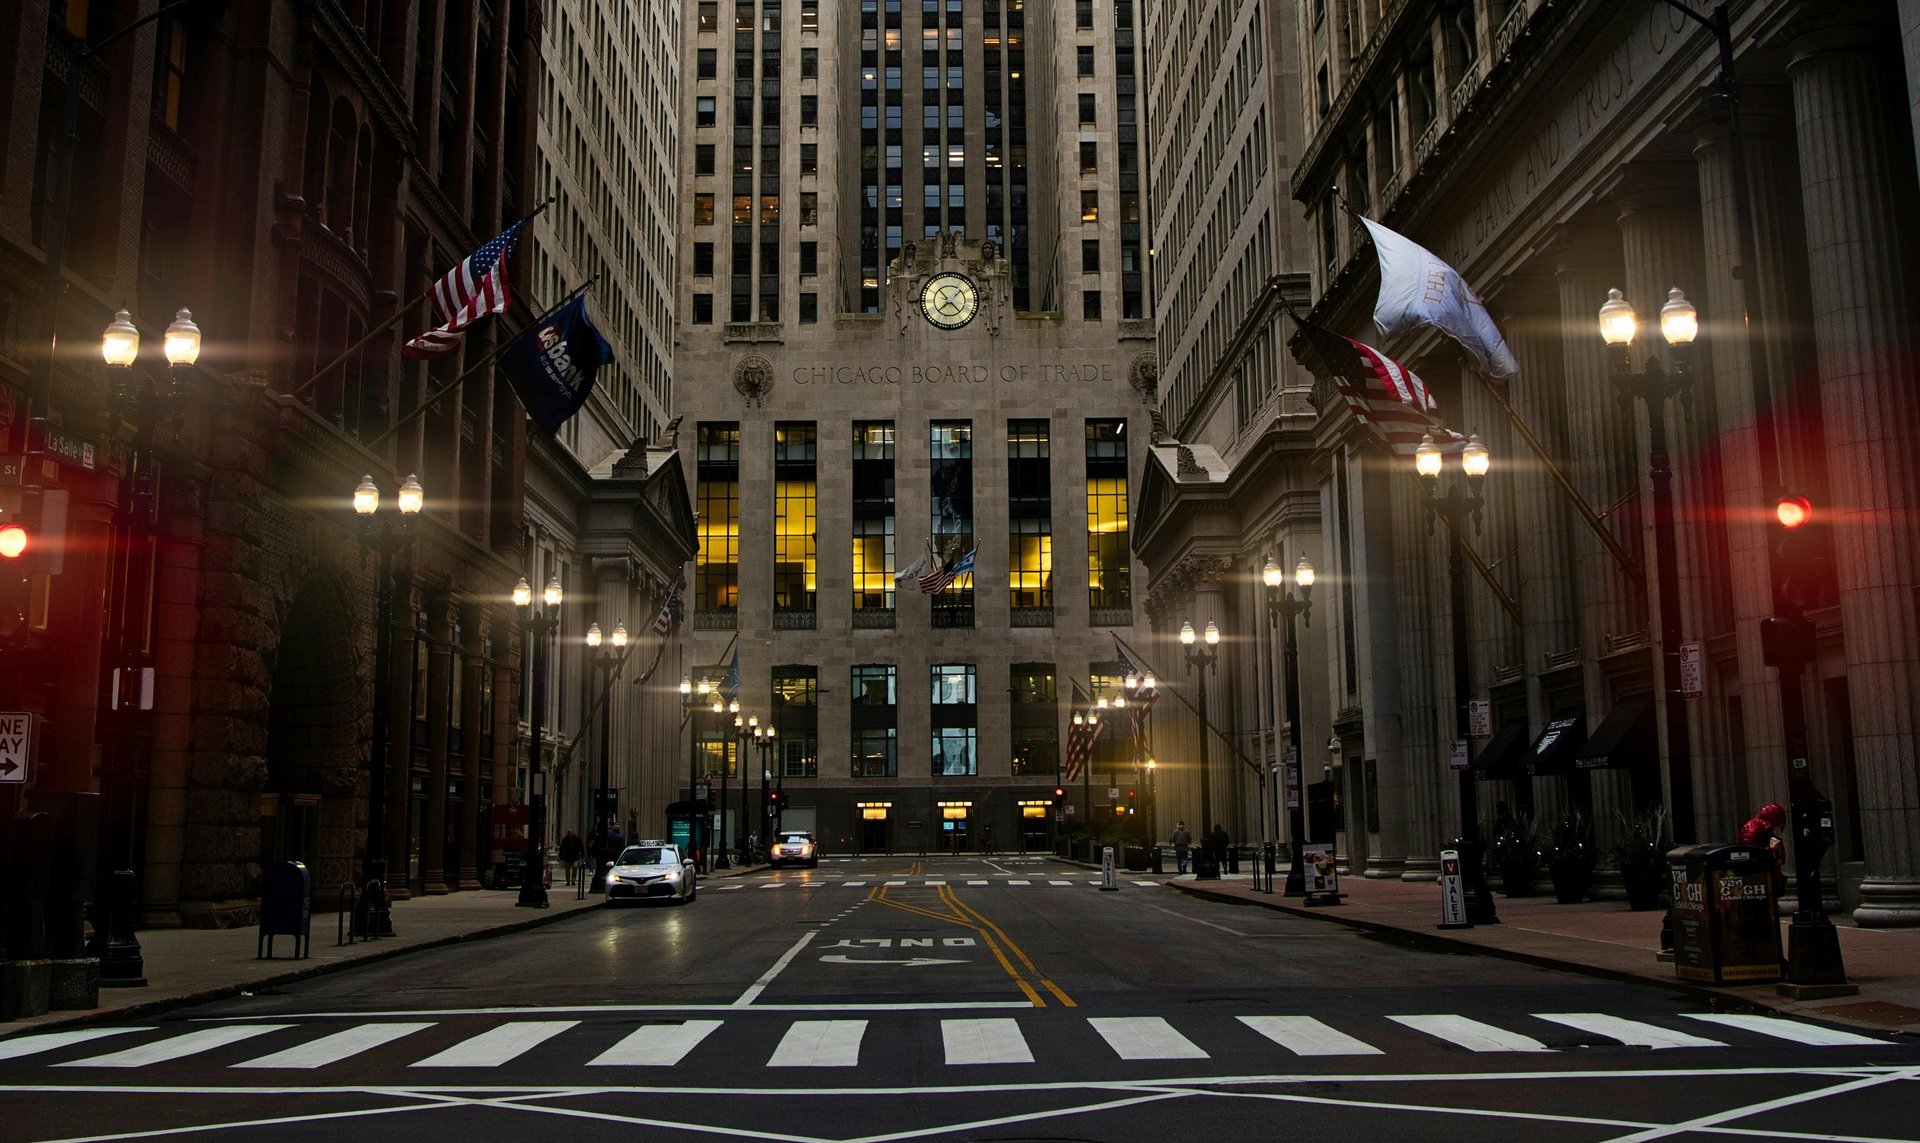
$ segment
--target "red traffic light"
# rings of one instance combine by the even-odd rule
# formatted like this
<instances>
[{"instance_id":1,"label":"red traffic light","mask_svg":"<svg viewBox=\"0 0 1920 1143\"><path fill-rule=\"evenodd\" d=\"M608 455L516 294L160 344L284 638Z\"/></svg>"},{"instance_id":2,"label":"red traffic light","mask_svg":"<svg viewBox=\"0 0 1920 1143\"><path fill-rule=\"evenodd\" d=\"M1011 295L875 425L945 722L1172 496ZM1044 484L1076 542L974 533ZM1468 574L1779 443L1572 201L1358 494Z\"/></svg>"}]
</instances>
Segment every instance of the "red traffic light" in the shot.
<instances>
[{"instance_id":1,"label":"red traffic light","mask_svg":"<svg viewBox=\"0 0 1920 1143\"><path fill-rule=\"evenodd\" d=\"M1060 799L1064 798L1065 794L1064 788L1060 786L1056 786L1053 790L1053 797L1056 799Z\"/></svg>"},{"instance_id":2,"label":"red traffic light","mask_svg":"<svg viewBox=\"0 0 1920 1143\"><path fill-rule=\"evenodd\" d=\"M1797 530L1810 521L1813 515L1810 499L1799 495L1789 495L1778 500L1773 508L1776 520L1783 529L1790 531Z\"/></svg>"},{"instance_id":3,"label":"red traffic light","mask_svg":"<svg viewBox=\"0 0 1920 1143\"><path fill-rule=\"evenodd\" d=\"M30 546L30 532L25 525L17 523L0 525L0 558L12 560L17 559L24 555Z\"/></svg>"}]
</instances>

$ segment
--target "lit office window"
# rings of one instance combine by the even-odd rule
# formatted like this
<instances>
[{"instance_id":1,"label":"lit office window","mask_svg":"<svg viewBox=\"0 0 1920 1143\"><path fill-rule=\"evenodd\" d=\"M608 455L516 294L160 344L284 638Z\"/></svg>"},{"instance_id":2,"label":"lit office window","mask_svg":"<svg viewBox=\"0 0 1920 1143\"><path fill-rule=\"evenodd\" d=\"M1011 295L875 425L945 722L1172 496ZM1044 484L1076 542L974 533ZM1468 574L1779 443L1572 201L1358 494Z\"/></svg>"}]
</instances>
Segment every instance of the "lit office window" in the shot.
<instances>
[{"instance_id":1,"label":"lit office window","mask_svg":"<svg viewBox=\"0 0 1920 1143\"><path fill-rule=\"evenodd\" d=\"M1046 420L1018 420L1009 422L1007 449L1009 536L1009 605L1016 610L1051 610L1053 603L1051 588L1051 508L1050 431Z\"/></svg>"},{"instance_id":2,"label":"lit office window","mask_svg":"<svg viewBox=\"0 0 1920 1143\"><path fill-rule=\"evenodd\" d=\"M855 611L890 611L894 607L895 531L895 491L894 426L892 422L855 422L853 433L852 482L853 486L852 529L853 607Z\"/></svg>"},{"instance_id":3,"label":"lit office window","mask_svg":"<svg viewBox=\"0 0 1920 1143\"><path fill-rule=\"evenodd\" d=\"M1087 515L1090 601L1096 613L1103 608L1131 609L1128 519L1128 462L1124 420L1088 420L1086 424Z\"/></svg>"},{"instance_id":4,"label":"lit office window","mask_svg":"<svg viewBox=\"0 0 1920 1143\"><path fill-rule=\"evenodd\" d=\"M815 605L817 541L817 435L814 423L780 422L775 428L775 531L774 604L776 612L813 612Z\"/></svg>"},{"instance_id":5,"label":"lit office window","mask_svg":"<svg viewBox=\"0 0 1920 1143\"><path fill-rule=\"evenodd\" d=\"M697 437L696 478L699 507L699 550L696 556L696 586L697 610L707 612L733 612L738 606L739 510L739 424L731 423L700 423Z\"/></svg>"},{"instance_id":6,"label":"lit office window","mask_svg":"<svg viewBox=\"0 0 1920 1143\"><path fill-rule=\"evenodd\" d=\"M930 486L932 506L931 532L938 556L945 562L956 562L974 549L971 421L933 421L930 426ZM937 627L970 627L974 625L972 577L970 572L958 575L944 591L933 597L933 625Z\"/></svg>"}]
</instances>

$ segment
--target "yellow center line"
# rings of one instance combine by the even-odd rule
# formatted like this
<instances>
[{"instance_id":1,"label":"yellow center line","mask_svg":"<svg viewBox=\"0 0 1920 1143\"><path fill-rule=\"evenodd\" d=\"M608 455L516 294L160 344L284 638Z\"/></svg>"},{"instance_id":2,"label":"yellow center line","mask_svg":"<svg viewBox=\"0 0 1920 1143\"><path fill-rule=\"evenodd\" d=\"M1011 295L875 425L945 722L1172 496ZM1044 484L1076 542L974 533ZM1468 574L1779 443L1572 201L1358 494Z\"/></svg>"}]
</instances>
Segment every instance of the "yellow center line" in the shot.
<instances>
[{"instance_id":1,"label":"yellow center line","mask_svg":"<svg viewBox=\"0 0 1920 1143\"><path fill-rule=\"evenodd\" d=\"M1020 989L1034 1007L1045 1008L1045 1001L1013 965L989 931L960 915L936 912L908 902L890 899L887 886L879 886L870 890L868 900L934 920L966 928L976 933L1009 977ZM1051 984L1046 984L1049 989L1060 995Z\"/></svg>"},{"instance_id":2,"label":"yellow center line","mask_svg":"<svg viewBox=\"0 0 1920 1143\"><path fill-rule=\"evenodd\" d=\"M1066 1007L1078 1007L1074 1001L1037 969L1030 958L999 926L979 912L962 903L950 886L941 886L941 894L951 907L962 916L969 917L994 933L1020 960L1031 975Z\"/></svg>"}]
</instances>

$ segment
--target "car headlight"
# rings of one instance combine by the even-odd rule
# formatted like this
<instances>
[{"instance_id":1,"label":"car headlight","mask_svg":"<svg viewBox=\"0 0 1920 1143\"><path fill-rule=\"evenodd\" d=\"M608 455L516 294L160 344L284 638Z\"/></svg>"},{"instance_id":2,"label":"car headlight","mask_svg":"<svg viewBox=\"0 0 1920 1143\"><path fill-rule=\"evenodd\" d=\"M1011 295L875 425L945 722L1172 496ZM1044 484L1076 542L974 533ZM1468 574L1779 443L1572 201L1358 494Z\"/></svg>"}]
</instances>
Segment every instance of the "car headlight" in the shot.
<instances>
[{"instance_id":1,"label":"car headlight","mask_svg":"<svg viewBox=\"0 0 1920 1143\"><path fill-rule=\"evenodd\" d=\"M609 872L606 877L606 884L612 884L623 883L623 877L616 873Z\"/></svg>"}]
</instances>

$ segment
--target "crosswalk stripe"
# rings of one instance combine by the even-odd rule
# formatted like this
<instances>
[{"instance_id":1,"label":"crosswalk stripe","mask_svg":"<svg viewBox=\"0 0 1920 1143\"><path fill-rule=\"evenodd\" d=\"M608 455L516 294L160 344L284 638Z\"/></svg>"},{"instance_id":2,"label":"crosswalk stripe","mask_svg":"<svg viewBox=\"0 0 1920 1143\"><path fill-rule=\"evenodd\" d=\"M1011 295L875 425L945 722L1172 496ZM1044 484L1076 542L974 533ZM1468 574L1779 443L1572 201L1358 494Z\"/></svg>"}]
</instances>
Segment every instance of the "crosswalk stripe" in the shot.
<instances>
[{"instance_id":1,"label":"crosswalk stripe","mask_svg":"<svg viewBox=\"0 0 1920 1143\"><path fill-rule=\"evenodd\" d=\"M867 882L863 880L851 880L843 883L843 887L863 887L867 885Z\"/></svg>"},{"instance_id":2,"label":"crosswalk stripe","mask_svg":"<svg viewBox=\"0 0 1920 1143\"><path fill-rule=\"evenodd\" d=\"M988 885L990 881L984 880L970 880L965 883L970 886L981 886Z\"/></svg>"},{"instance_id":3,"label":"crosswalk stripe","mask_svg":"<svg viewBox=\"0 0 1920 1143\"><path fill-rule=\"evenodd\" d=\"M1017 886L1027 886L1031 884L1030 880L1018 879L1010 879L1007 883L1008 885Z\"/></svg>"},{"instance_id":4,"label":"crosswalk stripe","mask_svg":"<svg viewBox=\"0 0 1920 1143\"><path fill-rule=\"evenodd\" d=\"M1165 1019L1158 1017L1119 1017L1115 1018L1090 1018L1089 1023L1094 1029L1123 1060L1203 1059L1210 1058L1208 1054L1174 1029Z\"/></svg>"},{"instance_id":5,"label":"crosswalk stripe","mask_svg":"<svg viewBox=\"0 0 1920 1143\"><path fill-rule=\"evenodd\" d=\"M923 885L932 886L946 885L948 882L943 879L928 879L923 881Z\"/></svg>"},{"instance_id":6,"label":"crosswalk stripe","mask_svg":"<svg viewBox=\"0 0 1920 1143\"><path fill-rule=\"evenodd\" d=\"M1674 1031L1651 1024L1604 1014L1590 1013L1534 1013L1537 1018L1617 1040L1629 1046L1657 1049L1688 1047L1726 1047L1723 1042Z\"/></svg>"},{"instance_id":7,"label":"crosswalk stripe","mask_svg":"<svg viewBox=\"0 0 1920 1143\"><path fill-rule=\"evenodd\" d=\"M868 1022L864 1020L820 1020L816 1021L797 1021L792 1024L769 1060L767 1066L834 1067L858 1066L860 1047Z\"/></svg>"},{"instance_id":8,"label":"crosswalk stripe","mask_svg":"<svg viewBox=\"0 0 1920 1143\"><path fill-rule=\"evenodd\" d=\"M378 1047L434 1025L430 1022L396 1023L367 1024L342 1030L310 1042L233 1065L238 1068L309 1069L325 1066Z\"/></svg>"},{"instance_id":9,"label":"crosswalk stripe","mask_svg":"<svg viewBox=\"0 0 1920 1143\"><path fill-rule=\"evenodd\" d=\"M0 1060L18 1058L96 1039L107 1036L136 1031L152 1031L151 1027L81 1029L32 1035L0 1041Z\"/></svg>"},{"instance_id":10,"label":"crosswalk stripe","mask_svg":"<svg viewBox=\"0 0 1920 1143\"><path fill-rule=\"evenodd\" d=\"M472 1037L423 1060L415 1062L411 1067L449 1068L501 1066L551 1038L577 1025L580 1021L515 1021Z\"/></svg>"},{"instance_id":11,"label":"crosswalk stripe","mask_svg":"<svg viewBox=\"0 0 1920 1143\"><path fill-rule=\"evenodd\" d=\"M1382 1055L1381 1050L1331 1027L1316 1018L1305 1016L1241 1016L1239 1021L1281 1047L1301 1056L1364 1055Z\"/></svg>"},{"instance_id":12,"label":"crosswalk stripe","mask_svg":"<svg viewBox=\"0 0 1920 1143\"><path fill-rule=\"evenodd\" d=\"M1690 1018L1744 1030L1811 1047L1868 1045L1877 1046L1891 1046L1887 1041L1777 1017L1734 1014L1689 1014Z\"/></svg>"},{"instance_id":13,"label":"crosswalk stripe","mask_svg":"<svg viewBox=\"0 0 1920 1143\"><path fill-rule=\"evenodd\" d=\"M1035 1060L1016 1020L1004 1018L987 1019L944 1019L941 1024L946 1063L950 1065L982 1064L1031 1063Z\"/></svg>"},{"instance_id":14,"label":"crosswalk stripe","mask_svg":"<svg viewBox=\"0 0 1920 1143\"><path fill-rule=\"evenodd\" d=\"M888 880L883 884L887 887L899 887L907 885L909 883L904 880Z\"/></svg>"},{"instance_id":15,"label":"crosswalk stripe","mask_svg":"<svg viewBox=\"0 0 1920 1143\"><path fill-rule=\"evenodd\" d=\"M260 1035L295 1027L289 1024L255 1024L226 1026L197 1030L110 1054L56 1065L63 1067L104 1067L129 1068L170 1061L240 1042Z\"/></svg>"},{"instance_id":16,"label":"crosswalk stripe","mask_svg":"<svg viewBox=\"0 0 1920 1143\"><path fill-rule=\"evenodd\" d=\"M589 1066L673 1066L678 1064L709 1035L721 1027L723 1022L716 1020L689 1020L677 1025L646 1025L636 1030L589 1062Z\"/></svg>"},{"instance_id":17,"label":"crosswalk stripe","mask_svg":"<svg viewBox=\"0 0 1920 1143\"><path fill-rule=\"evenodd\" d=\"M1160 883L1148 880L1135 880L1130 883L1136 886L1142 886L1151 887L1156 886Z\"/></svg>"},{"instance_id":18,"label":"crosswalk stripe","mask_svg":"<svg viewBox=\"0 0 1920 1143\"><path fill-rule=\"evenodd\" d=\"M1453 1015L1393 1015L1386 1018L1473 1052L1546 1052L1550 1050L1540 1041L1469 1018Z\"/></svg>"},{"instance_id":19,"label":"crosswalk stripe","mask_svg":"<svg viewBox=\"0 0 1920 1143\"><path fill-rule=\"evenodd\" d=\"M764 890L771 889L778 889L783 887L787 883L783 882L769 882L761 885L760 888Z\"/></svg>"},{"instance_id":20,"label":"crosswalk stripe","mask_svg":"<svg viewBox=\"0 0 1920 1143\"><path fill-rule=\"evenodd\" d=\"M1073 883L1068 880L1050 880L1046 883L1053 886L1069 886Z\"/></svg>"}]
</instances>

